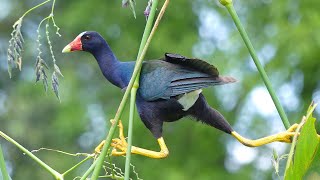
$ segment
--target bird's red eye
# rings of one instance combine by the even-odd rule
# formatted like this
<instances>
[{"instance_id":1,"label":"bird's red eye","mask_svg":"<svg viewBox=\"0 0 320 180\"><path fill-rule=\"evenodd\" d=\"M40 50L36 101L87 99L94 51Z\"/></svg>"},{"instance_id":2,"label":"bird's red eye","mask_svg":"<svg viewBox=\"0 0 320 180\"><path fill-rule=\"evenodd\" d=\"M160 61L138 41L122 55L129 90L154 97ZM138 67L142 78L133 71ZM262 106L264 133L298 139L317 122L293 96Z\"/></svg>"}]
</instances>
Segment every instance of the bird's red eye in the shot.
<instances>
[{"instance_id":1,"label":"bird's red eye","mask_svg":"<svg viewBox=\"0 0 320 180\"><path fill-rule=\"evenodd\" d=\"M85 40L89 40L91 37L89 35L85 35L84 38Z\"/></svg>"}]
</instances>

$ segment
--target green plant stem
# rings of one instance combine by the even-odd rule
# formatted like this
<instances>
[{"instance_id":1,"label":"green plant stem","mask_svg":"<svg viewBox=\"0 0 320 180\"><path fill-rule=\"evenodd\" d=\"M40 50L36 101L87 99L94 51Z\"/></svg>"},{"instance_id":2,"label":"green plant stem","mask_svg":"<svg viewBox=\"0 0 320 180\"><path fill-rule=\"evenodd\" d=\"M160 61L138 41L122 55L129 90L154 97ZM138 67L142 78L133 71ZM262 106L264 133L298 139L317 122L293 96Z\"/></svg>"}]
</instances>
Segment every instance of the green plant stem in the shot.
<instances>
[{"instance_id":1,"label":"green plant stem","mask_svg":"<svg viewBox=\"0 0 320 180\"><path fill-rule=\"evenodd\" d=\"M2 148L0 143L0 167L2 175L3 180L7 180L11 179L9 177L9 175L6 169L6 166L3 153Z\"/></svg>"},{"instance_id":2,"label":"green plant stem","mask_svg":"<svg viewBox=\"0 0 320 180\"><path fill-rule=\"evenodd\" d=\"M24 18L24 16L25 16L32 11L37 8L51 1L52 0L49 0L45 1L31 8L24 13L20 18Z\"/></svg>"},{"instance_id":3,"label":"green plant stem","mask_svg":"<svg viewBox=\"0 0 320 180\"><path fill-rule=\"evenodd\" d=\"M99 176L99 178L108 178L118 180L123 180L124 178L119 176L113 175L102 175L104 176Z\"/></svg>"},{"instance_id":4,"label":"green plant stem","mask_svg":"<svg viewBox=\"0 0 320 180\"><path fill-rule=\"evenodd\" d=\"M72 171L77 168L85 162L92 158L93 158L93 156L89 156L87 157L72 167L63 173L62 175L65 177L65 175L66 175Z\"/></svg>"},{"instance_id":5,"label":"green plant stem","mask_svg":"<svg viewBox=\"0 0 320 180\"><path fill-rule=\"evenodd\" d=\"M257 68L266 86L280 116L284 125L287 130L290 126L290 124L283 108L279 101L278 97L277 97L275 92L267 75L256 54L253 46L243 26L242 25L240 20L235 10L231 0L227 1L219 1L226 7L232 18L241 35L241 36L245 43L248 49Z\"/></svg>"},{"instance_id":6,"label":"green plant stem","mask_svg":"<svg viewBox=\"0 0 320 180\"><path fill-rule=\"evenodd\" d=\"M0 136L1 136L11 143L13 144L32 159L37 162L37 163L51 174L58 180L63 180L63 175L53 169L45 163L42 161L32 153L25 148L17 142L11 138L1 131L0 132Z\"/></svg>"},{"instance_id":7,"label":"green plant stem","mask_svg":"<svg viewBox=\"0 0 320 180\"><path fill-rule=\"evenodd\" d=\"M98 158L90 167L81 179L85 179L84 176L88 176L92 170L93 169L94 169L93 174L91 178L92 180L96 180L98 177L104 161L104 159L107 154L107 150L109 149L113 135L114 135L115 131L121 115L123 111L128 98L130 93L130 90L133 84L133 81L130 85L130 82L120 104L114 119L114 122L111 127L105 140L105 143L101 152Z\"/></svg>"},{"instance_id":8,"label":"green plant stem","mask_svg":"<svg viewBox=\"0 0 320 180\"><path fill-rule=\"evenodd\" d=\"M128 132L127 147L126 155L125 168L125 176L124 174L125 180L129 180L130 176L130 170L131 152L132 143L133 125L134 115L135 107L136 93L139 86L140 85L136 83L135 82L131 91L130 107L129 118Z\"/></svg>"},{"instance_id":9,"label":"green plant stem","mask_svg":"<svg viewBox=\"0 0 320 180\"><path fill-rule=\"evenodd\" d=\"M130 110L129 122L128 129L128 138L127 143L128 143L126 155L125 170L125 180L129 180L130 170L131 152L132 142L133 126L135 107L135 103L137 90L139 87L139 83L140 69L137 76L137 77L131 90ZM158 4L158 0L154 0L152 3L151 11L150 12L145 28L140 45L136 61L138 61L139 58L148 38L151 31L152 26L156 12L156 9Z\"/></svg>"},{"instance_id":10,"label":"green plant stem","mask_svg":"<svg viewBox=\"0 0 320 180\"><path fill-rule=\"evenodd\" d=\"M141 55L136 63L132 76L126 90L119 107L114 119L114 123L111 127L110 129L103 148L100 155L97 160L97 164L96 165L92 176L92 180L96 180L98 177L101 168L105 157L107 153L107 149L109 149L113 135L114 133L120 117L122 113L127 100L134 83L134 82L140 71L144 57L149 46L152 38L159 23L166 7L170 0L166 0L160 12L149 36L141 54Z\"/></svg>"},{"instance_id":11,"label":"green plant stem","mask_svg":"<svg viewBox=\"0 0 320 180\"><path fill-rule=\"evenodd\" d=\"M55 4L56 0L53 0L53 2L51 10L51 14L53 17L54 7L55 9Z\"/></svg>"},{"instance_id":12,"label":"green plant stem","mask_svg":"<svg viewBox=\"0 0 320 180\"><path fill-rule=\"evenodd\" d=\"M136 19L136 14L133 0L129 0L130 7L133 13L134 18Z\"/></svg>"},{"instance_id":13,"label":"green plant stem","mask_svg":"<svg viewBox=\"0 0 320 180\"><path fill-rule=\"evenodd\" d=\"M97 161L94 161L91 165L83 175L80 179L81 180L86 180L87 178L94 169L97 163Z\"/></svg>"}]
</instances>

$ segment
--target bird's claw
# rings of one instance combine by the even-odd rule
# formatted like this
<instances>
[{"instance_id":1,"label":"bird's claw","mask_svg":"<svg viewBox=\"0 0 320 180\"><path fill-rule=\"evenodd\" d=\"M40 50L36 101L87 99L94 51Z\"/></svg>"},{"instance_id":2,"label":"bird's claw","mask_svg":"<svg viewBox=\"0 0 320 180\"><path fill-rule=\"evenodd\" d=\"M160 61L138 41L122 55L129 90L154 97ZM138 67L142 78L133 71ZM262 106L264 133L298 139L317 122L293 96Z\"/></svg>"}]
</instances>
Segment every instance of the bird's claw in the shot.
<instances>
[{"instance_id":1,"label":"bird's claw","mask_svg":"<svg viewBox=\"0 0 320 180\"><path fill-rule=\"evenodd\" d=\"M115 148L112 151L112 155L118 155L116 156L125 155L127 144L127 143L124 136L123 129L123 125L120 119L118 123L119 131L119 138L112 139L112 141L111 146ZM105 140L103 140L95 149L95 154L99 154L101 151L105 143ZM110 121L112 125L116 125L114 124L116 123L114 119L111 119ZM118 151L115 149L118 149L122 151Z\"/></svg>"},{"instance_id":2,"label":"bird's claw","mask_svg":"<svg viewBox=\"0 0 320 180\"><path fill-rule=\"evenodd\" d=\"M113 139L112 140L111 146L115 149L112 150L112 155L115 156L121 156L126 154L127 148L127 141L126 143L125 139L115 138Z\"/></svg>"},{"instance_id":3,"label":"bird's claw","mask_svg":"<svg viewBox=\"0 0 320 180\"><path fill-rule=\"evenodd\" d=\"M123 129L123 125L121 120L120 119L118 124L119 130L119 138L116 138L112 139L111 145L114 149L112 151L112 155L115 156L121 156L126 154L127 148L127 143L125 139ZM113 123L115 123L114 120Z\"/></svg>"},{"instance_id":4,"label":"bird's claw","mask_svg":"<svg viewBox=\"0 0 320 180\"><path fill-rule=\"evenodd\" d=\"M112 156L121 156L126 154L127 148L127 143L124 137L122 138L116 138L112 139L111 146L114 148L111 153ZM95 154L99 154L101 151L105 143L104 139L95 149Z\"/></svg>"},{"instance_id":5,"label":"bird's claw","mask_svg":"<svg viewBox=\"0 0 320 180\"><path fill-rule=\"evenodd\" d=\"M94 152L95 154L99 154L101 151L105 143L105 140L104 140L95 148Z\"/></svg>"},{"instance_id":6,"label":"bird's claw","mask_svg":"<svg viewBox=\"0 0 320 180\"><path fill-rule=\"evenodd\" d=\"M127 143L123 137L123 140L119 138L114 138L113 140L112 138L111 146L114 148L111 153L112 156L121 156L126 154L127 147ZM102 141L95 149L95 154L99 154L101 151L105 143L105 141Z\"/></svg>"},{"instance_id":7,"label":"bird's claw","mask_svg":"<svg viewBox=\"0 0 320 180\"><path fill-rule=\"evenodd\" d=\"M283 142L290 143L292 142L292 139L295 134L294 132L289 132L285 131L287 132L283 132L278 135L279 141L279 142Z\"/></svg>"},{"instance_id":8,"label":"bird's claw","mask_svg":"<svg viewBox=\"0 0 320 180\"><path fill-rule=\"evenodd\" d=\"M295 132L299 125L297 124L293 124L287 131L280 133L278 137L279 137L279 141L282 142L291 143L295 134L297 133ZM298 134L299 136L299 133Z\"/></svg>"},{"instance_id":9,"label":"bird's claw","mask_svg":"<svg viewBox=\"0 0 320 180\"><path fill-rule=\"evenodd\" d=\"M295 132L299 125L299 124L296 123L292 125L287 131L288 132Z\"/></svg>"}]
</instances>

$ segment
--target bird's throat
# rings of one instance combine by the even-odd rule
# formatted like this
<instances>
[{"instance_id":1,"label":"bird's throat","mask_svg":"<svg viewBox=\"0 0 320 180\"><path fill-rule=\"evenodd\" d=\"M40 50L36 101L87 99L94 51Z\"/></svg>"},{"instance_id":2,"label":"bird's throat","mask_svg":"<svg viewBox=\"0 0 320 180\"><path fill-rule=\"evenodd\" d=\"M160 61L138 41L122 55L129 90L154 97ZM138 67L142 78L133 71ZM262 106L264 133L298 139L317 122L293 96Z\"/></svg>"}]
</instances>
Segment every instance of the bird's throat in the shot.
<instances>
[{"instance_id":1,"label":"bird's throat","mask_svg":"<svg viewBox=\"0 0 320 180\"><path fill-rule=\"evenodd\" d=\"M97 61L101 71L105 78L114 85L118 87L122 88L121 70L120 69L121 63L117 59L109 47L110 46L106 46L106 47L100 49L99 51L92 53L95 58Z\"/></svg>"}]
</instances>

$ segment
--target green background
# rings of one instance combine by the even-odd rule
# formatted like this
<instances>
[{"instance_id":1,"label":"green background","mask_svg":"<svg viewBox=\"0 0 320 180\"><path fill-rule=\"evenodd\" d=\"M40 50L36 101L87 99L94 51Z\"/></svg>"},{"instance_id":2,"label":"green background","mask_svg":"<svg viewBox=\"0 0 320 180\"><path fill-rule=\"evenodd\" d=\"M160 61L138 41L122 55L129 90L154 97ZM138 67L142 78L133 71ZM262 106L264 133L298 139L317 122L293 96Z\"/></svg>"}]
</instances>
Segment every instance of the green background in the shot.
<instances>
[{"instance_id":1,"label":"green background","mask_svg":"<svg viewBox=\"0 0 320 180\"><path fill-rule=\"evenodd\" d=\"M37 55L36 30L39 22L50 13L51 7L49 3L26 16L22 25L22 32L25 39L22 71L14 70L12 80L8 75L7 70L6 53L13 24L26 10L43 1L33 0L0 0L0 129L30 150L42 147L57 149L69 152L92 152L95 146L104 138L109 126L109 119L113 118L123 93L104 79L93 57L86 53L61 54L61 49L83 31L92 30L100 32L105 38L118 58L122 60L131 60L135 59L146 20L142 13L148 1L136 1L137 18L135 20L129 8L122 8L119 0L61 1L57 0L54 16L62 37L56 36L54 27L49 30L57 62L64 76L60 81L61 103L50 89L46 94L41 83L35 84L34 64ZM204 59L218 67L220 74L233 76L239 81L234 84L205 89L204 93L210 105L220 111L228 120L237 132L249 138L257 138L285 130L243 42L226 10L217 1L195 0L178 0L171 1L146 55L146 59L161 58L166 51ZM259 55L291 123L299 121L312 100L320 101L320 64L320 38L319 31L320 27L319 0L301 1L276 1L268 0L258 1L235 1L235 7ZM235 141L233 137L187 118L177 122L164 124L164 136L171 155L161 161L133 155L132 159L140 178L147 179L189 180L198 179L277 179L271 164L272 147L281 154L288 153L289 145L277 143L257 148L248 148ZM24 155L14 146L0 138L10 174L13 179L51 179L50 175L28 157ZM40 158L60 172L64 171L81 159L45 151L37 153ZM157 150L158 146L150 132L146 129L137 116L134 123L134 131L133 144L145 148ZM49 66L53 65L47 44L43 25L42 30L42 56ZM124 168L125 157L116 157L112 159L119 167ZM82 174L89 163L65 178L69 179ZM127 128L128 107L121 119ZM315 117L319 118L320 109L316 108Z\"/></svg>"}]
</instances>

